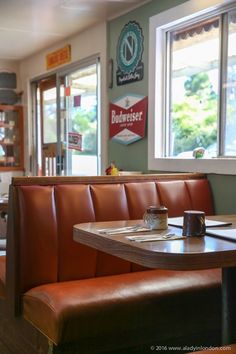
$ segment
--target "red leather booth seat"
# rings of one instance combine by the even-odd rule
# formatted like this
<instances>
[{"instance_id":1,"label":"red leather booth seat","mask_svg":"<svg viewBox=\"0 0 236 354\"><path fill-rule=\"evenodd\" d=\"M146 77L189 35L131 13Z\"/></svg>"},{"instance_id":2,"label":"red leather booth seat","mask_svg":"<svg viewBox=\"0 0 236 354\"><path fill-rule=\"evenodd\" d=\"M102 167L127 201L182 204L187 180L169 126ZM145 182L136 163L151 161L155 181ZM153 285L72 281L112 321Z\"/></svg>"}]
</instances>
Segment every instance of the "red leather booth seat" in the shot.
<instances>
[{"instance_id":1,"label":"red leather booth seat","mask_svg":"<svg viewBox=\"0 0 236 354\"><path fill-rule=\"evenodd\" d=\"M68 353L76 353L79 346L81 353L110 352L115 349L129 348L125 353L132 353L131 348L137 347L150 350L150 342L154 345L168 341L191 340L216 340L220 330L220 286L221 282L219 270L181 272L160 270L147 270L142 267L87 247L73 241L73 225L85 222L142 218L145 209L150 205L161 204L168 207L169 216L181 216L184 210L193 209L204 210L208 216L214 213L211 191L208 180L199 175L153 175L125 177L85 177L14 178L11 186L7 252L7 276L8 282L7 293L19 319L23 317L38 330L37 334L48 339L52 348L67 348Z\"/></svg>"}]
</instances>

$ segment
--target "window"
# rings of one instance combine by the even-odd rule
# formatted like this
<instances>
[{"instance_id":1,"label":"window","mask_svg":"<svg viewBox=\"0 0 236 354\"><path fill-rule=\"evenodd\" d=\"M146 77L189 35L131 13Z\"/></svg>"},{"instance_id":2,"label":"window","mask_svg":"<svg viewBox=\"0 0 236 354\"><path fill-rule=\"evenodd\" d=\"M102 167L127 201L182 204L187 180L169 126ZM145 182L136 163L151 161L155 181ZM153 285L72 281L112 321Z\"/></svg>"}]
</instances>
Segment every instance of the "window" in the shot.
<instances>
[{"instance_id":1,"label":"window","mask_svg":"<svg viewBox=\"0 0 236 354\"><path fill-rule=\"evenodd\" d=\"M236 143L236 5L221 6L222 1L216 0L211 2L213 6L207 9L201 1L191 0L177 7L150 18L149 113L149 169L155 169L169 171L194 171L227 173L235 173ZM204 151L203 159L196 159L196 150L200 154Z\"/></svg>"},{"instance_id":2,"label":"window","mask_svg":"<svg viewBox=\"0 0 236 354\"><path fill-rule=\"evenodd\" d=\"M225 91L226 106L226 110L224 139L223 154L227 156L236 156L236 12L230 12L229 15L229 23L225 30L228 35L228 40L227 63L227 70L226 83L224 87Z\"/></svg>"},{"instance_id":3,"label":"window","mask_svg":"<svg viewBox=\"0 0 236 354\"><path fill-rule=\"evenodd\" d=\"M192 157L193 150L199 147L203 147L208 154L216 156L217 134L217 122L219 98L218 91L219 93L220 32L219 28L220 18L215 18L209 21L202 21L192 26L186 27L180 30L173 30L167 32L170 63L166 74L169 79L169 88L167 92L167 97L170 97L166 109L169 129L166 139L166 148L165 155L168 156Z\"/></svg>"}]
</instances>

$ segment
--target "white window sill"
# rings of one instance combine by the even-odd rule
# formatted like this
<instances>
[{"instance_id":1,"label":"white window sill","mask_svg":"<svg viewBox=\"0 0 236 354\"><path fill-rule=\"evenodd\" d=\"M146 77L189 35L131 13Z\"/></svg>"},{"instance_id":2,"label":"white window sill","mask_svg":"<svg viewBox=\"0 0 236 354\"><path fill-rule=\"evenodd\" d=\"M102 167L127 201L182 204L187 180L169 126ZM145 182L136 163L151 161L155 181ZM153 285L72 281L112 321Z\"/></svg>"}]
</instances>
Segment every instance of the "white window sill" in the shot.
<instances>
[{"instance_id":1,"label":"white window sill","mask_svg":"<svg viewBox=\"0 0 236 354\"><path fill-rule=\"evenodd\" d=\"M223 158L201 159L190 159L168 158L159 158L153 159L149 158L148 169L151 170L170 172L194 172L211 173L232 175L236 175L236 158Z\"/></svg>"}]
</instances>

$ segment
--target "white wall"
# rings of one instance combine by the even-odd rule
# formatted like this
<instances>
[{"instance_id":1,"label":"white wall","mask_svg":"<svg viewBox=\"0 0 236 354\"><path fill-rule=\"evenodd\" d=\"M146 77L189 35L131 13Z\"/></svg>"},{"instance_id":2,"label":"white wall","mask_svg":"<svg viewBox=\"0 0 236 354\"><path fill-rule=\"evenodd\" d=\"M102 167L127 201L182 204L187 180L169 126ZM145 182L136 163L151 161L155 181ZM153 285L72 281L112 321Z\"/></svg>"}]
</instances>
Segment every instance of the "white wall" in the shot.
<instances>
[{"instance_id":1,"label":"white wall","mask_svg":"<svg viewBox=\"0 0 236 354\"><path fill-rule=\"evenodd\" d=\"M102 172L107 164L107 136L108 132L107 123L107 108L108 104L107 95L107 27L105 22L97 25L81 33L68 38L49 48L20 62L20 74L22 86L22 90L24 91L23 98L25 126L24 128L25 138L25 160L26 174L29 174L29 157L32 152L31 136L32 132L31 125L31 114L30 81L38 76L50 74L50 71L46 71L46 55L68 44L71 44L71 53L72 59L70 64L73 63L78 62L91 56L98 54L100 58L101 66L101 115L102 123L101 121L102 141ZM64 66L60 66L61 69Z\"/></svg>"}]
</instances>

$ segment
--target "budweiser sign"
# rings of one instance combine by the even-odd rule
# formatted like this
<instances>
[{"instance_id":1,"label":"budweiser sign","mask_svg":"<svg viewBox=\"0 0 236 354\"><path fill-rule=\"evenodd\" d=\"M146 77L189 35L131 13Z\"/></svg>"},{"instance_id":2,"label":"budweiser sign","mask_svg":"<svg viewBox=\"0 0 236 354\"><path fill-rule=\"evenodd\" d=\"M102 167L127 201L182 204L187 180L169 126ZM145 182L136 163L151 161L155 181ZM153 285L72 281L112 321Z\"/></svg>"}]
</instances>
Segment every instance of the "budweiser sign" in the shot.
<instances>
[{"instance_id":1,"label":"budweiser sign","mask_svg":"<svg viewBox=\"0 0 236 354\"><path fill-rule=\"evenodd\" d=\"M145 133L147 110L147 97L129 94L129 95L119 98L111 103L110 104L110 138L120 143L127 145L132 143L144 137Z\"/></svg>"}]
</instances>

